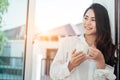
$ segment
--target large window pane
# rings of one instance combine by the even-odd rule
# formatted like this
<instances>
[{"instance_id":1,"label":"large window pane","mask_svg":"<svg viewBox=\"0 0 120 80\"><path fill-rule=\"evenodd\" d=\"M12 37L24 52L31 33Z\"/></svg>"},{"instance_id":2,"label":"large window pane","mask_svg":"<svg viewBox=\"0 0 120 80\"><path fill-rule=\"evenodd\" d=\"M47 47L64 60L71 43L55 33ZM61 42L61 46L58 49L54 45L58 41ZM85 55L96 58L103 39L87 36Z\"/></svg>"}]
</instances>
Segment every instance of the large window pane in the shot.
<instances>
[{"instance_id":1,"label":"large window pane","mask_svg":"<svg viewBox=\"0 0 120 80\"><path fill-rule=\"evenodd\" d=\"M23 80L24 60L24 54L25 56L24 51L25 47L26 31L26 23L27 7L27 2L29 1L25 0L0 0L0 21L1 19L0 26L1 26L0 31L0 80ZM5 9L3 12L2 9Z\"/></svg>"},{"instance_id":2,"label":"large window pane","mask_svg":"<svg viewBox=\"0 0 120 80\"><path fill-rule=\"evenodd\" d=\"M34 27L36 31L35 32L34 40L33 51L33 59L34 61L32 65L33 65L33 75L32 75L35 80L51 80L49 70L50 72L50 66L58 49L58 47L61 41L61 39L67 36L75 36L79 35L83 32L82 28L82 24L83 14L87 7L91 4L93 0L36 0L35 17L35 25Z\"/></svg>"}]
</instances>

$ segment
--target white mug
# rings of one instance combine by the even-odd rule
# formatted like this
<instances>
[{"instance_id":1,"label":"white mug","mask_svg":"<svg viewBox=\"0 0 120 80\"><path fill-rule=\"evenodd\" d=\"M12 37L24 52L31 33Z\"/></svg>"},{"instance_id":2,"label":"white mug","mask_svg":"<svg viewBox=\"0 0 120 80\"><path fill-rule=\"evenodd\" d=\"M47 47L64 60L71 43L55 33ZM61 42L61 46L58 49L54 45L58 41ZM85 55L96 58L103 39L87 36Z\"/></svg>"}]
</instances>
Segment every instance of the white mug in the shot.
<instances>
[{"instance_id":1,"label":"white mug","mask_svg":"<svg viewBox=\"0 0 120 80\"><path fill-rule=\"evenodd\" d=\"M87 45L86 47L86 45L82 43L78 43L77 45L76 43L76 52L82 51L87 54L88 54L89 49Z\"/></svg>"},{"instance_id":2,"label":"white mug","mask_svg":"<svg viewBox=\"0 0 120 80\"><path fill-rule=\"evenodd\" d=\"M88 76L88 80L94 80L94 75L96 68L96 61L91 59L87 59L89 60L89 65Z\"/></svg>"}]
</instances>

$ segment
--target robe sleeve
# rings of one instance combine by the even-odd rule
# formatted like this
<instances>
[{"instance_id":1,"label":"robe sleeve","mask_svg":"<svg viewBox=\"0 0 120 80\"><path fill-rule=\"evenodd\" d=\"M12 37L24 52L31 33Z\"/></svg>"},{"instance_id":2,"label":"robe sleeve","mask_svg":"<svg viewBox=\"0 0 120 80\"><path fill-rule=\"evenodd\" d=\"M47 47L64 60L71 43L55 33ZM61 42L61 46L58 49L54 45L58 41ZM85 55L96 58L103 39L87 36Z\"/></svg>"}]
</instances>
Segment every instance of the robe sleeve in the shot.
<instances>
[{"instance_id":1,"label":"robe sleeve","mask_svg":"<svg viewBox=\"0 0 120 80\"><path fill-rule=\"evenodd\" d=\"M54 80L59 80L64 79L70 75L70 70L69 72L68 65L69 61L66 60L66 59L68 56L65 50L66 50L66 47L65 47L67 43L67 41L66 40L62 40L62 41L59 47L55 57L51 65L50 70L50 77Z\"/></svg>"},{"instance_id":2,"label":"robe sleeve","mask_svg":"<svg viewBox=\"0 0 120 80\"><path fill-rule=\"evenodd\" d=\"M96 69L94 75L94 79L97 80L115 80L116 78L115 74L114 73L114 67L110 66L111 65L106 65L105 69Z\"/></svg>"}]
</instances>

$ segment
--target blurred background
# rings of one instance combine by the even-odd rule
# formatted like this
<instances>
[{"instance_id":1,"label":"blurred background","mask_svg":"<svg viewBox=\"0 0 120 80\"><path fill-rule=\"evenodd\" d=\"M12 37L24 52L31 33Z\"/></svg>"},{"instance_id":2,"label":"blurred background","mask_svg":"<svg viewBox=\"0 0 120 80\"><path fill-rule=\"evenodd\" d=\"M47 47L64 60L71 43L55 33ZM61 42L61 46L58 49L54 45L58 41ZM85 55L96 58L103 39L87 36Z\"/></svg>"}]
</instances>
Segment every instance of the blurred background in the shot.
<instances>
[{"instance_id":1,"label":"blurred background","mask_svg":"<svg viewBox=\"0 0 120 80\"><path fill-rule=\"evenodd\" d=\"M0 80L52 80L49 74L50 66L56 54L59 45L61 41L64 37L73 36L80 36L83 32L82 24L83 14L87 7L91 5L92 3L96 2L101 4L105 6L108 10L110 17L111 26L113 40L116 45L117 38L115 38L115 35L119 33L115 33L115 8L119 9L115 6L115 1L113 0L107 1L109 0L56 0L0 0Z\"/></svg>"}]
</instances>

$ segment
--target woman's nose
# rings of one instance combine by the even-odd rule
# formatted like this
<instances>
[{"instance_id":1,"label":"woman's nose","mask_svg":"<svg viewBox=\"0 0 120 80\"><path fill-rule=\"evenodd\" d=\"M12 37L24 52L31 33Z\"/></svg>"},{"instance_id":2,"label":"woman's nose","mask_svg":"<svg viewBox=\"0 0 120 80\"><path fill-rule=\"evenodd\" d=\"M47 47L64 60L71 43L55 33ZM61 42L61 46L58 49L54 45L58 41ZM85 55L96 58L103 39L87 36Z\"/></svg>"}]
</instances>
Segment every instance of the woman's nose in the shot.
<instances>
[{"instance_id":1,"label":"woman's nose","mask_svg":"<svg viewBox=\"0 0 120 80\"><path fill-rule=\"evenodd\" d=\"M87 20L86 24L89 25L91 25L91 20Z\"/></svg>"}]
</instances>

